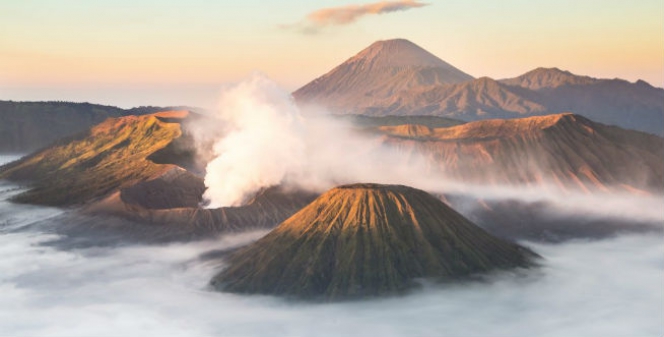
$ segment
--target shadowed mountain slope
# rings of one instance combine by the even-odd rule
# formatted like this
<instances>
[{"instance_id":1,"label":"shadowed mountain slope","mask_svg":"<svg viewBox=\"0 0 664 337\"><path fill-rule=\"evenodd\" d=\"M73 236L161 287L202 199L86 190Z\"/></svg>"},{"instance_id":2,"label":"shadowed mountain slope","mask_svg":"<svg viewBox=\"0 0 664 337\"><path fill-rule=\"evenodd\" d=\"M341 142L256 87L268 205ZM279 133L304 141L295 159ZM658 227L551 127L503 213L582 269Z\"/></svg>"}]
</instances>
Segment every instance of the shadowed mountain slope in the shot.
<instances>
[{"instance_id":1,"label":"shadowed mountain slope","mask_svg":"<svg viewBox=\"0 0 664 337\"><path fill-rule=\"evenodd\" d=\"M304 298L342 299L400 293L415 285L415 279L428 278L451 280L498 269L530 266L535 254L523 247L494 237L475 225L434 197L422 191L399 185L356 184L337 187L327 192L281 224L266 236L254 243L233 253L228 259L228 267L215 277L212 282L221 291L283 295Z\"/></svg>"},{"instance_id":2,"label":"shadowed mountain slope","mask_svg":"<svg viewBox=\"0 0 664 337\"><path fill-rule=\"evenodd\" d=\"M586 76L581 76L575 75L568 71L566 71L556 68L545 68L541 67L514 78L501 80L500 82L511 86L515 86L537 91L547 89L552 89L563 86L572 85L591 85L601 81L601 80Z\"/></svg>"},{"instance_id":3,"label":"shadowed mountain slope","mask_svg":"<svg viewBox=\"0 0 664 337\"><path fill-rule=\"evenodd\" d=\"M449 177L460 181L485 184L554 184L567 188L579 188L589 190L646 190L658 193L664 192L664 139L656 136L593 122L581 116L567 113L554 115L518 119L477 121L446 128L432 128L420 126L389 126L377 128L384 136L384 141L396 147L401 151L415 155L421 153L428 157L435 169L442 171Z\"/></svg>"},{"instance_id":4,"label":"shadowed mountain slope","mask_svg":"<svg viewBox=\"0 0 664 337\"><path fill-rule=\"evenodd\" d=\"M31 189L13 198L19 202L59 206L84 206L74 222L82 225L71 224L79 231L91 226L115 228L121 232L150 241L209 237L216 234L243 230L272 228L315 198L312 193L283 189L276 187L261 191L250 202L240 207L207 209L200 206L205 188L203 180L196 172L202 170L188 130L180 126L190 118L202 118L184 111L171 111L147 115L112 118L74 137L61 140L49 147L0 168L0 179L26 182ZM126 226L126 221L114 222L107 217L99 222L97 217L109 215L122 219L127 219L150 226Z\"/></svg>"},{"instance_id":5,"label":"shadowed mountain slope","mask_svg":"<svg viewBox=\"0 0 664 337\"><path fill-rule=\"evenodd\" d=\"M183 108L142 107L127 109L122 109L117 107L86 103L60 102L28 102L0 101L0 153L4 152L23 153L41 148L63 137L69 136L85 131L89 128L109 118L114 118L131 115L140 115L169 110L179 110Z\"/></svg>"},{"instance_id":6,"label":"shadowed mountain slope","mask_svg":"<svg viewBox=\"0 0 664 337\"><path fill-rule=\"evenodd\" d=\"M406 40L389 40L377 42L323 76L307 84L293 93L299 104L323 106L335 114L361 114L375 116L400 115L434 115L469 121L500 118L514 118L570 112L585 116L595 121L664 136L664 89L654 87L643 81L632 83L619 79L599 79L578 75L556 68L538 68L515 78L497 81L486 77L474 79Z\"/></svg>"},{"instance_id":7,"label":"shadowed mountain slope","mask_svg":"<svg viewBox=\"0 0 664 337\"><path fill-rule=\"evenodd\" d=\"M353 113L356 108L373 106L378 102L401 91L418 87L429 87L444 84L458 83L473 80L471 76L461 71L409 41L402 39L377 41L326 74L316 79L293 93L294 97L301 103L310 103L332 107L335 113Z\"/></svg>"},{"instance_id":8,"label":"shadowed mountain slope","mask_svg":"<svg viewBox=\"0 0 664 337\"><path fill-rule=\"evenodd\" d=\"M511 118L545 113L548 108L524 95L517 90L487 77L483 77L463 83L424 88L415 88L403 91L384 101L367 112L380 110L383 114L408 115L442 115L467 121L481 119L490 116L494 118Z\"/></svg>"},{"instance_id":9,"label":"shadowed mountain slope","mask_svg":"<svg viewBox=\"0 0 664 337\"><path fill-rule=\"evenodd\" d=\"M63 139L51 146L0 169L0 179L6 179L31 182L32 189L15 197L15 201L58 206L82 203L104 196L120 188L126 187L161 175L174 168L174 165L159 165L145 158L165 147L182 134L179 123L164 122L159 118L184 118L189 114L185 111L174 111L149 115L111 118L85 132L71 138Z\"/></svg>"}]
</instances>

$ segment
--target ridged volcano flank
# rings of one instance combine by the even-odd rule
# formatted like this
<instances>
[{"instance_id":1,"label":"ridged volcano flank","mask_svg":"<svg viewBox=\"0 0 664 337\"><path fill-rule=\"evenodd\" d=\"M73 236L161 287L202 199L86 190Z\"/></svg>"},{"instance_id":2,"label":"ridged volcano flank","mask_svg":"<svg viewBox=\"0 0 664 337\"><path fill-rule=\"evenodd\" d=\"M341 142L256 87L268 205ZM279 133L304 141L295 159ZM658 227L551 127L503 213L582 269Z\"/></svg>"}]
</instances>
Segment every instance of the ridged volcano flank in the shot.
<instances>
[{"instance_id":1,"label":"ridged volcano flank","mask_svg":"<svg viewBox=\"0 0 664 337\"><path fill-rule=\"evenodd\" d=\"M452 279L499 268L528 267L535 254L525 248L492 236L431 195L413 188L396 185L357 184L338 187L327 192L281 224L266 236L253 244L234 253L228 260L229 267L216 276L211 283L222 291L283 295L305 298L337 299L372 296L401 292L413 285L416 278L433 278Z\"/></svg>"},{"instance_id":2,"label":"ridged volcano flank","mask_svg":"<svg viewBox=\"0 0 664 337\"><path fill-rule=\"evenodd\" d=\"M375 68L404 67L433 67L446 68L450 70L454 69L454 67L410 41L405 39L393 39L391 40L377 41L351 58L346 62L365 62L368 67ZM462 76L463 80L467 80L469 76Z\"/></svg>"},{"instance_id":3,"label":"ridged volcano flank","mask_svg":"<svg viewBox=\"0 0 664 337\"><path fill-rule=\"evenodd\" d=\"M448 178L475 184L522 185L555 184L564 189L592 191L646 191L658 194L664 190L664 138L596 123L579 115L564 113L516 119L500 119L471 122L451 127L435 128L416 127L407 125L378 127L378 131L386 135L385 142L406 156L423 155Z\"/></svg>"},{"instance_id":4,"label":"ridged volcano flank","mask_svg":"<svg viewBox=\"0 0 664 337\"><path fill-rule=\"evenodd\" d=\"M326 106L336 113L357 113L361 107L371 106L404 90L428 88L434 86L465 82L474 78L449 64L408 40L402 39L377 41L326 74L307 84L293 93L294 97L301 103L321 105Z\"/></svg>"}]
</instances>

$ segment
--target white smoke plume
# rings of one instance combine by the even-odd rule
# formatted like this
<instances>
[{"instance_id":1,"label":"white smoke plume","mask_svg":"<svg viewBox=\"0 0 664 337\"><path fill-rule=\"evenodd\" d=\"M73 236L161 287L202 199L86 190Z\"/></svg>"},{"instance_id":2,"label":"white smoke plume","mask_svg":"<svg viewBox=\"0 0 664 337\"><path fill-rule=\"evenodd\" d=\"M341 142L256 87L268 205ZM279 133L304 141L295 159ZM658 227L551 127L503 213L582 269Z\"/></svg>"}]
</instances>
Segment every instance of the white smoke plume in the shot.
<instances>
[{"instance_id":1,"label":"white smoke plume","mask_svg":"<svg viewBox=\"0 0 664 337\"><path fill-rule=\"evenodd\" d=\"M109 336L130 335L205 336L337 336L341 335L420 336L662 336L664 332L664 254L664 239L661 232L617 236L609 239L593 241L578 239L560 244L525 243L543 257L541 268L524 273L507 272L491 275L483 281L426 287L409 295L362 301L327 304L300 303L269 296L250 296L210 291L207 286L210 279L221 267L216 259L201 258L222 250L231 249L258 239L266 232L248 232L212 240L164 245L146 244L124 244L117 247L98 246L77 249L77 240L72 237L71 247L44 244L60 238L52 230L70 221L57 217L63 210L10 203L7 199L23 190L17 185L0 180L0 291L0 334L11 336ZM381 157L360 155L368 148L359 147L353 133L341 134L335 143L326 143L331 136L344 130L336 124L329 126L304 118L304 135L319 134L316 145L306 144L304 158L319 158L308 163L320 171L337 158L324 158L334 147L342 155L344 147L352 155L338 158L343 163L327 167L332 171L350 168L342 172L327 173L324 177L348 178L354 175L368 180L371 173L378 179L397 179L390 162L374 162L375 167L362 167ZM422 189L430 182L429 191L443 187L489 198L555 198L540 189L486 189L436 182L423 176L403 176ZM652 207L661 211L662 202L645 203L640 199L616 199L608 203L599 198L593 202L579 197L554 197L566 200L570 207L562 207L560 212L578 212L571 207L602 207L596 211L603 212L610 208L638 212ZM222 124L224 131L233 130L233 124ZM316 156L308 152L312 149L321 150ZM401 163L394 170L406 170ZM293 170L298 174L308 170Z\"/></svg>"},{"instance_id":2,"label":"white smoke plume","mask_svg":"<svg viewBox=\"0 0 664 337\"><path fill-rule=\"evenodd\" d=\"M221 138L215 142L213 150L216 157L208 164L205 183L208 188L203 196L210 201L210 207L233 206L241 204L248 196L262 188L281 183L287 173L299 170L304 160L303 124L297 108L288 93L284 93L274 82L259 74L255 74L250 79L226 90L222 95L217 115L221 121L220 126L224 128Z\"/></svg>"},{"instance_id":3,"label":"white smoke plume","mask_svg":"<svg viewBox=\"0 0 664 337\"><path fill-rule=\"evenodd\" d=\"M206 168L205 184L208 188L204 196L211 207L236 206L241 204L263 188L281 184L312 190L321 191L339 184L358 182L399 183L403 177L414 176L422 178L425 163L417 158L405 158L382 146L378 139L359 134L348 125L336 119L314 112L303 113L295 104L290 94L263 75L256 73L247 80L224 91L216 114L221 131L214 143L214 158Z\"/></svg>"},{"instance_id":4,"label":"white smoke plume","mask_svg":"<svg viewBox=\"0 0 664 337\"><path fill-rule=\"evenodd\" d=\"M508 198L527 202L546 201L554 203L558 208L577 213L605 215L622 218L662 222L664 217L660 206L664 199L661 195L636 195L623 193L590 194L577 191L563 191L553 183L523 186L474 185L449 179L426 157L400 152L384 143L379 137L360 132L350 124L319 111L301 110L295 104L291 95L265 76L257 73L245 81L224 90L216 115L220 131L211 135L209 126L191 126L195 135L214 138L214 158L207 167L205 182L208 189L205 195L210 207L236 206L245 202L262 189L281 184L320 193L339 184L366 183L403 184L435 193L452 193L468 195L483 199Z\"/></svg>"}]
</instances>

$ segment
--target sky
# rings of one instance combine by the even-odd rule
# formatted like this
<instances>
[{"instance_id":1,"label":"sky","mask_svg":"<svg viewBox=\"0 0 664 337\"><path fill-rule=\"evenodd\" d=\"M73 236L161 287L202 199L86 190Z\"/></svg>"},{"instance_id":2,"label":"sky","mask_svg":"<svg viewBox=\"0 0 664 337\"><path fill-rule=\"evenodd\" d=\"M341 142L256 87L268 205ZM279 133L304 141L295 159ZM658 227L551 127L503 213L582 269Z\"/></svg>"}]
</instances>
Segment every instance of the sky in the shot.
<instances>
[{"instance_id":1,"label":"sky","mask_svg":"<svg viewBox=\"0 0 664 337\"><path fill-rule=\"evenodd\" d=\"M577 74L605 78L642 79L658 87L664 87L664 2L657 0L624 1L608 0L578 0L542 1L520 0L488 1L449 0L341 1L337 0L311 1L299 0L267 1L147 0L25 0L21 1L0 1L0 100L54 100L85 101L128 107L142 105L177 105L214 106L221 88L241 80L256 71L263 72L288 90L294 90L333 68L377 40L407 38L460 69L476 77L504 78L517 76L537 67L557 67Z\"/></svg>"}]
</instances>

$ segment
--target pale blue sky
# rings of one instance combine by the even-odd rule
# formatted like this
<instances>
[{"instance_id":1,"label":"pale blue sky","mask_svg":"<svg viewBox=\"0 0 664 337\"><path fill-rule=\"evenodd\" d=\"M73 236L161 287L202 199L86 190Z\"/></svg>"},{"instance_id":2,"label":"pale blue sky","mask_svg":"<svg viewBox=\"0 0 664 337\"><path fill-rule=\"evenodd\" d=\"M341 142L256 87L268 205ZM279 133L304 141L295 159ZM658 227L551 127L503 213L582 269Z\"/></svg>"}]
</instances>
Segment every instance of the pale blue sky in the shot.
<instances>
[{"instance_id":1,"label":"pale blue sky","mask_svg":"<svg viewBox=\"0 0 664 337\"><path fill-rule=\"evenodd\" d=\"M317 34L302 34L294 29L282 29L279 25L301 23L308 13L322 8L373 2L288 0L269 2L252 0L244 1L163 0L159 1L123 0L30 0L14 1L2 0L0 6L0 99L31 100L53 99L82 100L125 106L144 104L185 104L212 105L221 84L239 80L254 70L260 70L292 90L321 75L376 40L401 37L409 39L471 75L499 78L515 76L539 66L556 67L595 77L623 78L633 81L640 78L658 86L664 86L664 2L655 0L627 1L606 0L546 1L507 0L501 1L425 1L429 6L380 15L369 15L352 24L325 28Z\"/></svg>"}]
</instances>

